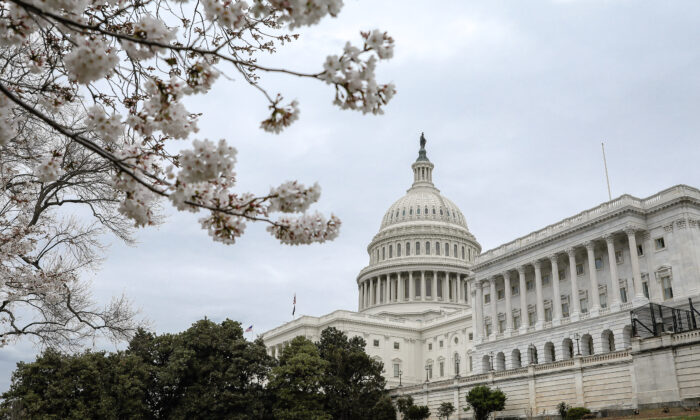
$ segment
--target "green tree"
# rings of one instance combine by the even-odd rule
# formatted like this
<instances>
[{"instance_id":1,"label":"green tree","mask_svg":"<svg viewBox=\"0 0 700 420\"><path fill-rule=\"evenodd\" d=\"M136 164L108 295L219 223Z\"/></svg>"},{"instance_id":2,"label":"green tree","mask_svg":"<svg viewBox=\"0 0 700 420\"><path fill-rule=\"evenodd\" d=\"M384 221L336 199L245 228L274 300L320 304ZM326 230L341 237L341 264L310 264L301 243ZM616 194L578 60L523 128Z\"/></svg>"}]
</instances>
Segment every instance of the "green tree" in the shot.
<instances>
[{"instance_id":1,"label":"green tree","mask_svg":"<svg viewBox=\"0 0 700 420\"><path fill-rule=\"evenodd\" d=\"M312 342L300 336L293 339L288 346L283 349L278 365L272 369L269 386L274 395L275 401L273 409L274 418L282 420L327 420L333 418L324 409L324 396L322 392L322 382L328 363L320 357L318 349Z\"/></svg>"},{"instance_id":2,"label":"green tree","mask_svg":"<svg viewBox=\"0 0 700 420\"><path fill-rule=\"evenodd\" d=\"M383 395L377 402L372 409L370 419L375 420L396 420L396 409L392 403L391 398L387 395Z\"/></svg>"},{"instance_id":3,"label":"green tree","mask_svg":"<svg viewBox=\"0 0 700 420\"><path fill-rule=\"evenodd\" d=\"M66 355L50 349L42 353L35 362L29 363L20 362L12 376L11 388L3 395L3 401L0 407L3 418L12 418L14 413L19 418L72 419L95 418L148 418L148 408L145 397L145 372L141 367L140 361L122 352L110 355L103 352L87 352L76 355ZM123 375L128 369L129 375Z\"/></svg>"},{"instance_id":4,"label":"green tree","mask_svg":"<svg viewBox=\"0 0 700 420\"><path fill-rule=\"evenodd\" d=\"M338 329L331 327L322 331L320 339L317 345L320 355L327 363L327 367L322 379L322 385L325 397L325 409L335 420L348 420L362 418L370 418L374 406L384 397L386 382L382 374L383 364L372 359L365 351L366 343L361 337L355 337L348 339L347 335Z\"/></svg>"},{"instance_id":5,"label":"green tree","mask_svg":"<svg viewBox=\"0 0 700 420\"><path fill-rule=\"evenodd\" d=\"M397 409L402 416L402 418L404 417L406 413L409 408L410 407L414 405L414 401L412 397L410 396L400 396L396 401L396 405Z\"/></svg>"},{"instance_id":6,"label":"green tree","mask_svg":"<svg viewBox=\"0 0 700 420\"><path fill-rule=\"evenodd\" d=\"M444 418L448 420L449 420L449 416L453 414L455 412L455 408L453 404L448 402L442 402L438 409L438 413L437 413L439 418Z\"/></svg>"},{"instance_id":7,"label":"green tree","mask_svg":"<svg viewBox=\"0 0 700 420\"><path fill-rule=\"evenodd\" d=\"M411 405L406 411L404 415L404 420L424 420L429 418L431 413L427 406L421 406Z\"/></svg>"},{"instance_id":8,"label":"green tree","mask_svg":"<svg viewBox=\"0 0 700 420\"><path fill-rule=\"evenodd\" d=\"M506 396L500 389L492 389L487 386L483 385L472 388L469 392L466 397L467 402L474 411L475 420L486 420L491 412L503 410L505 406ZM468 406L465 411L469 410Z\"/></svg>"}]
</instances>

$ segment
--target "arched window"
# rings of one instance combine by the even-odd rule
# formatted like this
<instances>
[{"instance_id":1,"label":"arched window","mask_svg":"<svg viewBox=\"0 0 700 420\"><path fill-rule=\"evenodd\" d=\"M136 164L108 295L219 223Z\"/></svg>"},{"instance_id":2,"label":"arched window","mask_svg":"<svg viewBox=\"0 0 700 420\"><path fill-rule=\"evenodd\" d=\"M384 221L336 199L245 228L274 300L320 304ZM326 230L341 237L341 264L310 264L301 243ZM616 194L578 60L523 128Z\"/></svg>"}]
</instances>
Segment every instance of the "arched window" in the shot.
<instances>
[{"instance_id":1,"label":"arched window","mask_svg":"<svg viewBox=\"0 0 700 420\"><path fill-rule=\"evenodd\" d=\"M402 212L402 216L405 216L406 215L405 208L403 208Z\"/></svg>"},{"instance_id":2,"label":"arched window","mask_svg":"<svg viewBox=\"0 0 700 420\"><path fill-rule=\"evenodd\" d=\"M427 215L428 215L428 207L426 206L424 210L424 214Z\"/></svg>"},{"instance_id":3,"label":"arched window","mask_svg":"<svg viewBox=\"0 0 700 420\"><path fill-rule=\"evenodd\" d=\"M410 242L407 242L406 245L406 256L410 256Z\"/></svg>"},{"instance_id":4,"label":"arched window","mask_svg":"<svg viewBox=\"0 0 700 420\"><path fill-rule=\"evenodd\" d=\"M430 242L426 242L425 247L426 248L425 251L426 255L430 255Z\"/></svg>"},{"instance_id":5,"label":"arched window","mask_svg":"<svg viewBox=\"0 0 700 420\"><path fill-rule=\"evenodd\" d=\"M449 218L450 214L449 209L446 209L446 214Z\"/></svg>"},{"instance_id":6,"label":"arched window","mask_svg":"<svg viewBox=\"0 0 700 420\"><path fill-rule=\"evenodd\" d=\"M443 214L443 210L444 209L440 208L440 212L439 210L441 217Z\"/></svg>"},{"instance_id":7,"label":"arched window","mask_svg":"<svg viewBox=\"0 0 700 420\"><path fill-rule=\"evenodd\" d=\"M393 258L393 246L391 245L389 245L389 258Z\"/></svg>"},{"instance_id":8,"label":"arched window","mask_svg":"<svg viewBox=\"0 0 700 420\"><path fill-rule=\"evenodd\" d=\"M574 352L573 341L569 338L565 338L562 342L562 359L564 360L568 360L574 357Z\"/></svg>"},{"instance_id":9,"label":"arched window","mask_svg":"<svg viewBox=\"0 0 700 420\"><path fill-rule=\"evenodd\" d=\"M376 249L376 261L379 261L379 249Z\"/></svg>"},{"instance_id":10,"label":"arched window","mask_svg":"<svg viewBox=\"0 0 700 420\"><path fill-rule=\"evenodd\" d=\"M465 247L463 246L461 247L462 255L462 259L465 259Z\"/></svg>"},{"instance_id":11,"label":"arched window","mask_svg":"<svg viewBox=\"0 0 700 420\"><path fill-rule=\"evenodd\" d=\"M615 351L615 347L614 336L611 330L604 330L601 335L603 350L603 352L611 352Z\"/></svg>"},{"instance_id":12,"label":"arched window","mask_svg":"<svg viewBox=\"0 0 700 420\"><path fill-rule=\"evenodd\" d=\"M506 369L505 364L505 356L503 352L498 352L495 359L494 364L494 369L498 371L502 371Z\"/></svg>"},{"instance_id":13,"label":"arched window","mask_svg":"<svg viewBox=\"0 0 700 420\"><path fill-rule=\"evenodd\" d=\"M393 220L393 210L392 213L390 215L390 220Z\"/></svg>"},{"instance_id":14,"label":"arched window","mask_svg":"<svg viewBox=\"0 0 700 420\"><path fill-rule=\"evenodd\" d=\"M548 362L554 362L556 359L554 346L552 342L546 342L544 346L544 359L545 363Z\"/></svg>"},{"instance_id":15,"label":"arched window","mask_svg":"<svg viewBox=\"0 0 700 420\"><path fill-rule=\"evenodd\" d=\"M632 335L633 331L631 325L626 325L623 329L622 336L623 340L623 344L622 342L624 348L629 348L631 347L631 343Z\"/></svg>"},{"instance_id":16,"label":"arched window","mask_svg":"<svg viewBox=\"0 0 700 420\"><path fill-rule=\"evenodd\" d=\"M385 260L386 258L385 247L382 247L382 260Z\"/></svg>"},{"instance_id":17,"label":"arched window","mask_svg":"<svg viewBox=\"0 0 700 420\"><path fill-rule=\"evenodd\" d=\"M397 257L401 257L401 244L397 244Z\"/></svg>"},{"instance_id":18,"label":"arched window","mask_svg":"<svg viewBox=\"0 0 700 420\"><path fill-rule=\"evenodd\" d=\"M420 255L420 242L416 242L415 245L415 255Z\"/></svg>"},{"instance_id":19,"label":"arched window","mask_svg":"<svg viewBox=\"0 0 700 420\"><path fill-rule=\"evenodd\" d=\"M511 354L511 368L513 369L522 367L521 356L519 349L514 349Z\"/></svg>"},{"instance_id":20,"label":"arched window","mask_svg":"<svg viewBox=\"0 0 700 420\"><path fill-rule=\"evenodd\" d=\"M584 356L591 355L595 354L594 353L593 342L592 338L590 334L584 334L581 338L581 351Z\"/></svg>"},{"instance_id":21,"label":"arched window","mask_svg":"<svg viewBox=\"0 0 700 420\"><path fill-rule=\"evenodd\" d=\"M397 209L396 214L397 219L399 216L399 209Z\"/></svg>"},{"instance_id":22,"label":"arched window","mask_svg":"<svg viewBox=\"0 0 700 420\"><path fill-rule=\"evenodd\" d=\"M420 207L417 207L416 212L417 215L420 215Z\"/></svg>"},{"instance_id":23,"label":"arched window","mask_svg":"<svg viewBox=\"0 0 700 420\"><path fill-rule=\"evenodd\" d=\"M435 215L436 214L436 210L434 206L432 209L432 214Z\"/></svg>"},{"instance_id":24,"label":"arched window","mask_svg":"<svg viewBox=\"0 0 700 420\"><path fill-rule=\"evenodd\" d=\"M440 255L440 246L439 242L436 242L435 245L436 255Z\"/></svg>"},{"instance_id":25,"label":"arched window","mask_svg":"<svg viewBox=\"0 0 700 420\"><path fill-rule=\"evenodd\" d=\"M458 255L457 250L458 248L456 244L454 244L453 249L453 255L456 259Z\"/></svg>"},{"instance_id":26,"label":"arched window","mask_svg":"<svg viewBox=\"0 0 700 420\"><path fill-rule=\"evenodd\" d=\"M410 208L409 209L409 215L413 215L413 211L412 207Z\"/></svg>"},{"instance_id":27,"label":"arched window","mask_svg":"<svg viewBox=\"0 0 700 420\"><path fill-rule=\"evenodd\" d=\"M447 243L445 243L445 256L449 256L449 244Z\"/></svg>"}]
</instances>

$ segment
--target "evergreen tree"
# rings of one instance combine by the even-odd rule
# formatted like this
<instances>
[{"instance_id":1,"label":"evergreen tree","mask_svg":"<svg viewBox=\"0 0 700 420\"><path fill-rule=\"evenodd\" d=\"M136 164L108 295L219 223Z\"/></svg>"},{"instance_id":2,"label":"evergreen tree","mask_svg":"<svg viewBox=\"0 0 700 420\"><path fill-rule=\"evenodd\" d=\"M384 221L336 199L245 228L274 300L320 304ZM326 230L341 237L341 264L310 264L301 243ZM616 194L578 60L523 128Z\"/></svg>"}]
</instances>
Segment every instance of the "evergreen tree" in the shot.
<instances>
[{"instance_id":1,"label":"evergreen tree","mask_svg":"<svg viewBox=\"0 0 700 420\"><path fill-rule=\"evenodd\" d=\"M313 343L304 337L298 336L292 340L288 346L283 349L278 365L272 369L269 386L275 398L273 413L275 419L284 420L328 420L332 418L324 409L324 396L322 392L322 382L328 363L320 357L318 349Z\"/></svg>"},{"instance_id":2,"label":"evergreen tree","mask_svg":"<svg viewBox=\"0 0 700 420\"><path fill-rule=\"evenodd\" d=\"M474 416L475 420L486 420L491 412L503 410L505 406L506 396L500 389L492 389L487 386L483 385L472 388L466 396L467 403L470 405L474 412ZM469 408L465 408L466 412Z\"/></svg>"},{"instance_id":3,"label":"evergreen tree","mask_svg":"<svg viewBox=\"0 0 700 420\"><path fill-rule=\"evenodd\" d=\"M332 327L322 331L320 340L317 344L320 356L327 362L327 367L322 379L322 385L325 396L325 407L327 412L331 414L333 419L342 420L365 418L371 418L373 408L384 396L386 382L382 374L383 364L373 359L365 352L366 342L360 337L348 338L344 332Z\"/></svg>"}]
</instances>

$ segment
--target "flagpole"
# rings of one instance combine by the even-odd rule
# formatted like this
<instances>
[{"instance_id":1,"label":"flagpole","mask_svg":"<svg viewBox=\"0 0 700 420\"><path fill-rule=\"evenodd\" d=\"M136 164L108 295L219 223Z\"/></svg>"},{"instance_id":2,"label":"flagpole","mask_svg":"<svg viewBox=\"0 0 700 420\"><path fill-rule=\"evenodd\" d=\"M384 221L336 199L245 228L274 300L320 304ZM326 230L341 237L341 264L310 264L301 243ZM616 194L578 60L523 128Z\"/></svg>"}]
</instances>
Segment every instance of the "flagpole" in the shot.
<instances>
[{"instance_id":1,"label":"flagpole","mask_svg":"<svg viewBox=\"0 0 700 420\"><path fill-rule=\"evenodd\" d=\"M603 142L601 142L602 151L606 178L609 200L610 201L612 200L610 184L606 159L605 151Z\"/></svg>"}]
</instances>

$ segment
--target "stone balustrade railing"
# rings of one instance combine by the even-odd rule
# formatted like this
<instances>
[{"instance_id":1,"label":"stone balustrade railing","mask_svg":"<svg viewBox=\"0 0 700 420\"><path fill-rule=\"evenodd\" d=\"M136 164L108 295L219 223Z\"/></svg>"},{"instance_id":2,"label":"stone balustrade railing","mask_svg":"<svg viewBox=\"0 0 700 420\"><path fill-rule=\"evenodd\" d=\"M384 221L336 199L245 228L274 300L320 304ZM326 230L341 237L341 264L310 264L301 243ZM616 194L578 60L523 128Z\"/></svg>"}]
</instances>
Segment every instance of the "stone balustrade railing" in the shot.
<instances>
[{"instance_id":1,"label":"stone balustrade railing","mask_svg":"<svg viewBox=\"0 0 700 420\"><path fill-rule=\"evenodd\" d=\"M476 260L477 265L516 250L524 246L572 228L628 206L635 207L645 211L662 203L667 202L683 197L690 197L700 201L700 190L684 185L677 185L645 199L641 199L628 195L624 195L614 200L607 202L551 225L493 249L481 253Z\"/></svg>"}]
</instances>

